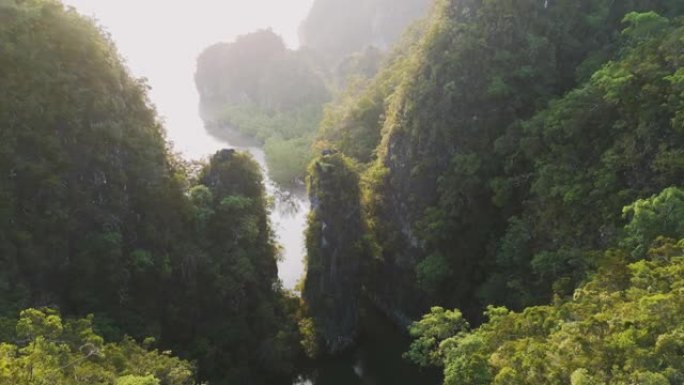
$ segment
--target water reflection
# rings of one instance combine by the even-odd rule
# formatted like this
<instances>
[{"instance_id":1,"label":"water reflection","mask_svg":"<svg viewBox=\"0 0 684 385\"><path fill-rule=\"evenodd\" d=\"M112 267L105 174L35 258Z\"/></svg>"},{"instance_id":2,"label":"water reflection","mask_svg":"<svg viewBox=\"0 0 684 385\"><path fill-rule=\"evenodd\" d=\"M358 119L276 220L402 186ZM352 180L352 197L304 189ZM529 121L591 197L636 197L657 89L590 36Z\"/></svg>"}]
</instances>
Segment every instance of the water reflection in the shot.
<instances>
[{"instance_id":1,"label":"water reflection","mask_svg":"<svg viewBox=\"0 0 684 385\"><path fill-rule=\"evenodd\" d=\"M273 197L276 203L276 207L279 211L280 215L285 216L293 216L301 212L304 208L301 202L305 200L305 191L304 187L300 187L293 191L293 190L276 189L273 193Z\"/></svg>"}]
</instances>

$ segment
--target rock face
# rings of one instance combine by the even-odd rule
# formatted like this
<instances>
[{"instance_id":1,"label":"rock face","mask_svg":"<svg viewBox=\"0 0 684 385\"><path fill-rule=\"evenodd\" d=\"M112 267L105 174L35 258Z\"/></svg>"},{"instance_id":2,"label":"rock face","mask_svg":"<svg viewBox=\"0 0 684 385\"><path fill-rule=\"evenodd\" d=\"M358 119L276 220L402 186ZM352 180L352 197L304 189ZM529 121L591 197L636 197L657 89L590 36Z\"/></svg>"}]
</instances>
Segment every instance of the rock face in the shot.
<instances>
[{"instance_id":1,"label":"rock face","mask_svg":"<svg viewBox=\"0 0 684 385\"><path fill-rule=\"evenodd\" d=\"M358 328L358 305L361 288L361 268L367 249L364 239L364 222L362 216L358 175L350 161L341 154L330 153L321 157L312 164L309 175L309 193L312 206L306 240L308 269L303 291L303 296L308 305L322 349L325 353L336 354L348 348L354 343Z\"/></svg>"},{"instance_id":2,"label":"rock face","mask_svg":"<svg viewBox=\"0 0 684 385\"><path fill-rule=\"evenodd\" d=\"M519 285L530 299L508 295L511 288L500 284L521 261L528 266L523 274L537 274L533 261L541 252L561 250L564 246L557 238L575 242L575 227L567 231L556 223L556 218L568 218L573 212L549 215L550 206L567 207L568 202L541 191L553 186L563 190L563 182L530 182L530 165L539 161L521 153L534 154L536 143L550 146L546 137L529 136L529 127L521 128L519 122L530 120L549 99L563 94L578 84L577 70L593 57L592 50L599 53L610 49L615 31L620 30L620 19L631 10L643 10L643 5L627 2L596 1L581 8L572 0L548 2L528 0L513 3L476 0L444 0L436 3L431 20L400 85L392 96L384 114L383 138L379 148L373 185L369 220L382 251L381 258L374 259L366 289L389 315L400 321L416 317L433 304L461 309L469 320L479 319L483 305L505 299L506 305L520 306L520 301L539 301L534 295L551 291L549 282L542 290L530 282L511 281L512 286ZM516 245L516 252L502 251L503 245L512 238L527 247L526 234L517 236L514 218L522 214L531 216L529 228L537 233L538 250L532 252ZM654 2L650 6L665 12L667 7ZM540 203L537 207L530 206L531 196ZM536 227L544 218L550 218L547 225ZM577 45L566 44L569 37L577 41ZM588 223L587 234L595 227ZM546 178L540 168L540 181ZM601 23L589 22L592 16ZM483 35L488 43L481 46ZM569 32L559 35L559 28ZM501 269L493 274L494 266Z\"/></svg>"}]
</instances>

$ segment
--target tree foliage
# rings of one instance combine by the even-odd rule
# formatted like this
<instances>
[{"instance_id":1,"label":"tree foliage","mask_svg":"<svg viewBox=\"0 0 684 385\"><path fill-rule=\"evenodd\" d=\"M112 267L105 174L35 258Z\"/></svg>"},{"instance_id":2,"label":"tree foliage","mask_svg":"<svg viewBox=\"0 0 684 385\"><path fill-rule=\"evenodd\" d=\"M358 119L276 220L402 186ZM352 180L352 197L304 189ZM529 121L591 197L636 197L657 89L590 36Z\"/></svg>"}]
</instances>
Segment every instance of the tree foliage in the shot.
<instances>
[{"instance_id":1,"label":"tree foliage","mask_svg":"<svg viewBox=\"0 0 684 385\"><path fill-rule=\"evenodd\" d=\"M514 309L547 302L554 294L567 295L596 267L596 254L619 237L622 206L681 183L681 92L679 88L682 3L675 1L470 1L439 1L417 37L404 43L402 56L388 61L373 81L327 109L321 129L320 142L366 164L363 181L367 220L381 251L370 268L368 290L383 299L393 309L413 317L435 305L458 307L474 322L487 303L505 304Z\"/></svg>"},{"instance_id":2,"label":"tree foliage","mask_svg":"<svg viewBox=\"0 0 684 385\"><path fill-rule=\"evenodd\" d=\"M681 151L684 141L676 119L680 112L679 92L671 81L678 71L682 31L681 26L654 14L631 14L626 17L628 39L616 59L606 63L585 83L558 100L497 143L499 154L507 155L509 164L517 166L528 165L494 181L494 192L499 200L511 204L521 192L523 202L520 220L506 231L505 239L515 239L525 247L516 249L518 253L514 258L510 250L501 248L496 260L515 262L498 265L511 276L528 276L542 286L523 285L516 295L526 295L536 290L547 290L554 281L568 277L577 282L592 264L590 250L611 244L620 234L619 208L636 199L648 197L667 187L679 185L681 178ZM643 221L632 232L645 231L649 207L660 206L664 201L676 206L675 190L668 190L649 203L638 202L626 210L626 214L634 213L635 221ZM647 235L633 235L642 248L633 252L643 255L649 247ZM650 26L638 39L633 35L637 24L643 24L648 20ZM652 231L664 231L660 235L670 235L671 231L663 226ZM531 268L518 269L527 262Z\"/></svg>"},{"instance_id":3,"label":"tree foliage","mask_svg":"<svg viewBox=\"0 0 684 385\"><path fill-rule=\"evenodd\" d=\"M123 341L112 366L136 353L126 335L139 339L149 336L156 338L160 346L198 363L198 377L217 383L270 384L291 373L293 362L299 353L297 328L292 301L279 286L276 263L278 252L267 217L267 202L258 165L246 155L220 152L195 175L190 175L190 167L172 155L165 141L163 129L147 97L147 85L131 77L108 36L91 21L53 0L0 1L0 165L0 316L13 317L24 308L57 307L67 318L96 314L92 326L110 341ZM79 352L58 341L63 327L56 314L48 313L40 323L42 355L34 360L58 367ZM152 371L143 372L119 367L111 372L124 377L116 380L122 384L172 384ZM3 347L21 365L30 365L34 359L22 345ZM32 312L27 312L19 324L20 340L36 334ZM12 342L10 322L1 321L0 338ZM114 383L115 376L102 372L102 377L77 383Z\"/></svg>"},{"instance_id":4,"label":"tree foliage","mask_svg":"<svg viewBox=\"0 0 684 385\"><path fill-rule=\"evenodd\" d=\"M489 307L486 313L488 321L473 330L461 320L459 311L449 312L437 307L410 328L416 338L408 357L418 364L444 366L445 384L571 384L576 385L599 384L611 385L642 384L675 384L684 381L684 361L681 354L683 329L679 321L684 315L682 289L684 285L684 243L662 238L642 245L651 249L643 259L631 263L630 250L612 249L603 253L601 267L593 277L577 289L571 299L556 299L553 305L529 307L520 312L513 312L503 307ZM635 227L631 222L626 228Z\"/></svg>"},{"instance_id":5,"label":"tree foliage","mask_svg":"<svg viewBox=\"0 0 684 385\"><path fill-rule=\"evenodd\" d=\"M176 234L182 233L185 205L182 189L185 180L165 144L163 131L147 99L145 84L129 76L113 45L93 23L57 2L37 1L5 2L0 7L3 52L0 56L0 81L2 85L0 159L2 215L0 223L1 295L4 310L16 311L31 305L58 305L68 314L100 313L103 320L113 318L132 335L152 334L159 324L152 322L143 325L136 321L159 312L157 300L165 290L164 279L170 278L169 264L173 264Z\"/></svg>"},{"instance_id":6,"label":"tree foliage","mask_svg":"<svg viewBox=\"0 0 684 385\"><path fill-rule=\"evenodd\" d=\"M196 183L190 191L191 211L196 230L195 242L187 252L176 280L169 310L168 328L162 336L180 351L198 361L200 374L216 383L269 383L293 372L293 365L300 352L297 324L291 298L282 291L277 275L278 248L268 220L267 199L258 164L247 155L230 150L222 150L215 154L207 165L200 170Z\"/></svg>"},{"instance_id":7,"label":"tree foliage","mask_svg":"<svg viewBox=\"0 0 684 385\"><path fill-rule=\"evenodd\" d=\"M194 367L189 362L173 357L170 353L144 348L128 337L117 343L107 343L93 329L93 317L64 321L56 311L49 309L28 309L22 311L16 326L16 338L19 342L12 340L0 341L0 383L11 385L28 385L39 384L72 385L82 384L95 385L194 385Z\"/></svg>"}]
</instances>

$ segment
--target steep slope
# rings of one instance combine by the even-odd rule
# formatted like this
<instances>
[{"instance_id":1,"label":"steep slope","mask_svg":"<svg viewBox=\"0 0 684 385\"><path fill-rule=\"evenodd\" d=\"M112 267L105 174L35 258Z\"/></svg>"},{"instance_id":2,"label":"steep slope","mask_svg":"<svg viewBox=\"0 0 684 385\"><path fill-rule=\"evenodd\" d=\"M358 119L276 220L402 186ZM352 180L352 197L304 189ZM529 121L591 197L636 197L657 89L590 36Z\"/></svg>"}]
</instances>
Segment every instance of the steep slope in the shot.
<instances>
[{"instance_id":1,"label":"steep slope","mask_svg":"<svg viewBox=\"0 0 684 385\"><path fill-rule=\"evenodd\" d=\"M0 166L3 213L0 225L0 253L4 267L0 298L20 305L59 305L67 314L97 312L126 322L129 327L149 328L134 321L137 317L147 317L161 313L158 300L164 289L162 282L174 248L174 239L182 234L184 201L181 180L165 145L162 129L147 101L144 84L129 76L113 46L92 23L54 1L3 2L0 7L3 53L0 57L0 84L3 90L0 105L2 132ZM128 329L136 335L144 330Z\"/></svg>"},{"instance_id":2,"label":"steep slope","mask_svg":"<svg viewBox=\"0 0 684 385\"><path fill-rule=\"evenodd\" d=\"M351 162L341 154L326 154L315 160L311 165L308 186L312 209L310 214L306 238L307 252L307 270L302 293L312 317L316 334L324 351L331 354L339 353L353 345L358 334L359 303L361 288L362 263L367 263L369 249L365 239L360 192L358 185L358 174Z\"/></svg>"},{"instance_id":3,"label":"steep slope","mask_svg":"<svg viewBox=\"0 0 684 385\"><path fill-rule=\"evenodd\" d=\"M244 383L249 384L275 383L293 370L293 362L299 352L296 322L288 310L288 300L280 289L276 259L278 250L267 216L267 199L262 180L259 165L247 155L230 150L222 150L215 154L200 172L197 183L188 193L192 206L196 241L174 278L175 288L170 294L173 306L168 309L163 338L185 354L198 360L200 374L218 384Z\"/></svg>"},{"instance_id":4,"label":"steep slope","mask_svg":"<svg viewBox=\"0 0 684 385\"><path fill-rule=\"evenodd\" d=\"M275 383L278 377L289 375L298 350L296 324L291 318L288 300L279 287L276 263L277 251L267 219L267 202L258 165L244 155L220 152L201 171L196 184L188 166L171 156L164 139L164 132L146 96L146 85L130 76L111 41L89 20L51 0L0 0L0 88L0 252L0 316L15 318L23 308L57 307L65 317L95 315L95 329L113 342L125 336L158 338L159 346L198 362L201 380L250 384ZM1 322L0 337L12 328Z\"/></svg>"},{"instance_id":5,"label":"steep slope","mask_svg":"<svg viewBox=\"0 0 684 385\"><path fill-rule=\"evenodd\" d=\"M477 297L478 283L487 275L489 252L495 246L508 210L517 210L515 206L502 209L492 202L490 180L504 166L499 158L490 156L495 140L517 121L529 117L551 97L560 94L575 82L575 69L594 51L600 53L611 37L612 14L607 2L555 2L546 8L542 2L532 1L513 4L505 1L489 2L441 1L419 51L419 57L400 88L386 114L385 128L386 134L381 145L379 163L386 171L382 180L376 181L380 205L373 207L378 222L389 222L393 226L378 234L384 246L386 269L395 270L398 280L377 288L382 296L415 314L417 303L457 303L471 316L480 312ZM398 296L389 292L401 281L416 284Z\"/></svg>"},{"instance_id":6,"label":"steep slope","mask_svg":"<svg viewBox=\"0 0 684 385\"><path fill-rule=\"evenodd\" d=\"M19 385L39 383L48 383L54 385L72 385L76 383L130 385L156 385L161 383L169 385L194 385L194 367L189 363L157 350L148 350L152 340L146 340L144 348L128 337L118 343L107 342L93 330L93 317L76 320L63 320L56 311L48 309L28 309L22 311L16 325L16 333L11 332L11 342L0 342L0 382L4 384L14 384Z\"/></svg>"},{"instance_id":7,"label":"steep slope","mask_svg":"<svg viewBox=\"0 0 684 385\"><path fill-rule=\"evenodd\" d=\"M534 302L535 293L548 293L554 283L557 294L568 293L593 265L592 249L601 249L612 243L620 234L620 208L635 199L650 196L669 186L680 186L684 171L681 166L684 145L680 117L682 113L681 92L681 24L649 12L640 14L633 13L626 15L622 52L595 73L590 80L564 96L498 141L497 153L511 165L505 175L493 181L495 199L505 206L510 202L512 190L517 192L523 204L520 214L509 219L509 224L496 255L496 273L485 287L490 298L507 298L507 304Z\"/></svg>"},{"instance_id":8,"label":"steep slope","mask_svg":"<svg viewBox=\"0 0 684 385\"><path fill-rule=\"evenodd\" d=\"M656 11L664 15L681 15L683 4L674 1L451 1L439 1L419 42L406 47L408 57L392 62L360 96L332 109L322 127L321 141L368 165L363 179L369 224L383 251L371 268L367 288L398 321L413 318L432 304L459 306L470 319L478 320L485 303L502 303L517 308L544 302L554 293L567 294L592 266L590 249L603 247L612 237L620 208L629 202L681 181L676 167L680 145L676 127L677 107L668 107L677 93L665 79L677 72L676 48L654 47L652 68L638 65L646 51L635 53L633 64L615 64L593 74L613 57L622 58L632 44L656 34L669 21L653 16L623 18L629 11ZM551 112L543 112L550 101L589 81L595 91L577 90L568 95L568 103L552 103ZM625 106L616 116L609 107L611 95L625 94L631 101L618 98Z\"/></svg>"}]
</instances>

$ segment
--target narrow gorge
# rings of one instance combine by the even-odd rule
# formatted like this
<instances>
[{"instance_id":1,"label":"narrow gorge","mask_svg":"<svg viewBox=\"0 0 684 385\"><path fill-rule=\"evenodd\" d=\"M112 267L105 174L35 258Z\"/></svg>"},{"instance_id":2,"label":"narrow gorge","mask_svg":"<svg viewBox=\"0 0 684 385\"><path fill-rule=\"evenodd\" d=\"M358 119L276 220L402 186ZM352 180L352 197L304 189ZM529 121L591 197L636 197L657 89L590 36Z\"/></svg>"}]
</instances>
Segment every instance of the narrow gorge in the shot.
<instances>
[{"instance_id":1,"label":"narrow gorge","mask_svg":"<svg viewBox=\"0 0 684 385\"><path fill-rule=\"evenodd\" d=\"M0 384L29 385L677 385L684 383L684 43L684 3L680 0L362 0L265 1L266 8L252 2L179 4L161 1L0 0L0 247Z\"/></svg>"}]
</instances>

